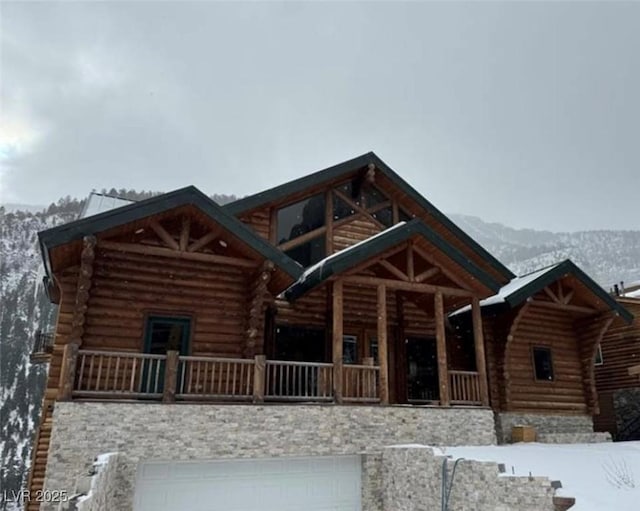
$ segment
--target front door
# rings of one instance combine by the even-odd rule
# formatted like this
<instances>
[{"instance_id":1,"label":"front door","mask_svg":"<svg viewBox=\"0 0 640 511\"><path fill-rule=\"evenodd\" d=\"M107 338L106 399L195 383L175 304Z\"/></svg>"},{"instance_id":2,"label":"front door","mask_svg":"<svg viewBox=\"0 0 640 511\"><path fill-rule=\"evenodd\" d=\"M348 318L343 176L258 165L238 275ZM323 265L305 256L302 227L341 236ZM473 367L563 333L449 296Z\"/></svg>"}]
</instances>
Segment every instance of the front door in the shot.
<instances>
[{"instance_id":1,"label":"front door","mask_svg":"<svg viewBox=\"0 0 640 511\"><path fill-rule=\"evenodd\" d=\"M144 352L148 354L159 355L165 355L169 351L178 351L180 355L188 355L191 319L184 317L160 316L149 316L147 319ZM162 393L164 385L164 360L158 359L146 359L143 364L140 388L142 393ZM178 382L182 381L179 373Z\"/></svg>"},{"instance_id":2,"label":"front door","mask_svg":"<svg viewBox=\"0 0 640 511\"><path fill-rule=\"evenodd\" d=\"M434 338L422 338L408 337L405 343L406 349L407 399L409 403L427 403L439 401L438 363L436 341Z\"/></svg>"}]
</instances>

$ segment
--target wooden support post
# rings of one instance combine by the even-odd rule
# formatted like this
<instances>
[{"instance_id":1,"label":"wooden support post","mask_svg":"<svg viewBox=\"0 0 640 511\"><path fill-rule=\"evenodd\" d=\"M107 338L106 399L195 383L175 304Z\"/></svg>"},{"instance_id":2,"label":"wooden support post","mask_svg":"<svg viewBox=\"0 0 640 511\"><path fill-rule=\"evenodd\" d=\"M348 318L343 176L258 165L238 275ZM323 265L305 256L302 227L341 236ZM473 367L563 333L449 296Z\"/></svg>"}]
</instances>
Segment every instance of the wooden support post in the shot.
<instances>
[{"instance_id":1,"label":"wooden support post","mask_svg":"<svg viewBox=\"0 0 640 511\"><path fill-rule=\"evenodd\" d=\"M79 345L76 343L69 343L64 346L59 383L59 388L58 401L71 401L74 388L76 372L76 367Z\"/></svg>"},{"instance_id":2,"label":"wooden support post","mask_svg":"<svg viewBox=\"0 0 640 511\"><path fill-rule=\"evenodd\" d=\"M333 385L334 399L336 403L342 403L343 385L343 284L341 280L338 280L333 283L332 326L332 351L333 373Z\"/></svg>"},{"instance_id":3,"label":"wooden support post","mask_svg":"<svg viewBox=\"0 0 640 511\"><path fill-rule=\"evenodd\" d=\"M174 350L168 350L166 357L162 403L171 403L175 402L178 378L179 352Z\"/></svg>"},{"instance_id":4,"label":"wooden support post","mask_svg":"<svg viewBox=\"0 0 640 511\"><path fill-rule=\"evenodd\" d=\"M254 360L253 392L253 403L261 403L264 401L265 387L265 379L266 359L266 355L255 355Z\"/></svg>"},{"instance_id":5,"label":"wooden support post","mask_svg":"<svg viewBox=\"0 0 640 511\"><path fill-rule=\"evenodd\" d=\"M450 406L447 359L447 352L444 316L444 301L442 292L439 291L435 293L434 305L435 311L436 333L437 349L440 402L441 406Z\"/></svg>"},{"instance_id":6,"label":"wooden support post","mask_svg":"<svg viewBox=\"0 0 640 511\"><path fill-rule=\"evenodd\" d=\"M472 301L472 315L476 364L478 375L480 388L481 400L483 406L489 406L489 398L487 377L485 353L482 320L480 305L478 297L474 297Z\"/></svg>"},{"instance_id":7,"label":"wooden support post","mask_svg":"<svg viewBox=\"0 0 640 511\"><path fill-rule=\"evenodd\" d=\"M413 243L410 242L407 247L407 259L406 263L407 267L407 275L409 281L414 281L415 279L414 260Z\"/></svg>"},{"instance_id":8,"label":"wooden support post","mask_svg":"<svg viewBox=\"0 0 640 511\"><path fill-rule=\"evenodd\" d=\"M381 404L389 404L389 389L388 366L388 339L387 316L386 286L383 284L377 286L377 326L378 348L378 355L380 371L380 400Z\"/></svg>"},{"instance_id":9,"label":"wooden support post","mask_svg":"<svg viewBox=\"0 0 640 511\"><path fill-rule=\"evenodd\" d=\"M190 217L184 217L182 221L181 234L180 233L179 247L181 251L186 251L188 247L190 236Z\"/></svg>"}]
</instances>

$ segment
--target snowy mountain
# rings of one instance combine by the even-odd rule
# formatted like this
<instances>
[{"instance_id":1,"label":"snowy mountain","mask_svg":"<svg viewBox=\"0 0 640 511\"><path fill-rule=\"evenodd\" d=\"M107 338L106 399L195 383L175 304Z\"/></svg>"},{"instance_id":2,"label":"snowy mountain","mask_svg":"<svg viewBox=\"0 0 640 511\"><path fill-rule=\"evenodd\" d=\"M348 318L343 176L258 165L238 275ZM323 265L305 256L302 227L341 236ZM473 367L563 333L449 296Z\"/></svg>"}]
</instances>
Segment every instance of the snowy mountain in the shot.
<instances>
[{"instance_id":1,"label":"snowy mountain","mask_svg":"<svg viewBox=\"0 0 640 511\"><path fill-rule=\"evenodd\" d=\"M40 415L40 403L46 375L46 367L29 364L29 355L35 331L51 329L55 318L55 308L49 304L39 284L42 278L42 265L37 242L37 232L74 219L80 214L85 202L67 197L44 209L10 210L0 206L0 294L2 298L0 316L0 491L17 491L26 484L27 471L31 457L31 440ZM476 217L452 215L454 221L518 275L566 258L572 259L606 288L621 280L631 281L640 279L640 231L589 231L574 233L557 233L525 229L517 230L500 224L484 222ZM135 200L148 197L155 193L111 190L109 194ZM234 200L233 196L213 195L214 201L225 203Z\"/></svg>"},{"instance_id":2,"label":"snowy mountain","mask_svg":"<svg viewBox=\"0 0 640 511\"><path fill-rule=\"evenodd\" d=\"M640 279L640 230L630 231L609 230L587 231L568 233L558 233L528 229L514 229L498 223L488 223L476 217L461 215L450 215L451 219L517 275L521 275L568 258L572 260L607 290L620 281L629 282Z\"/></svg>"}]
</instances>

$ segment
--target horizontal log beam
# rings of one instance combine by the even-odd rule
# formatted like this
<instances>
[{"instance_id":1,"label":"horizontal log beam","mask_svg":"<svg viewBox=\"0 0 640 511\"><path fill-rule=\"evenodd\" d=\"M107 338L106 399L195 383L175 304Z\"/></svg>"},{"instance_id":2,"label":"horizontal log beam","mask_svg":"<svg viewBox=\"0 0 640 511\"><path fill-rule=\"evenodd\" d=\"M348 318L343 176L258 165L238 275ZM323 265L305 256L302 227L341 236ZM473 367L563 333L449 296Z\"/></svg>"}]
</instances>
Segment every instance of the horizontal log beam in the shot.
<instances>
[{"instance_id":1,"label":"horizontal log beam","mask_svg":"<svg viewBox=\"0 0 640 511\"><path fill-rule=\"evenodd\" d=\"M413 292L434 294L440 292L444 295L452 296L471 297L475 296L472 292L460 289L452 288L421 283L398 281L390 279L385 279L376 277L351 275L339 278L347 283L369 286L373 286L384 285L390 289Z\"/></svg>"},{"instance_id":2,"label":"horizontal log beam","mask_svg":"<svg viewBox=\"0 0 640 511\"><path fill-rule=\"evenodd\" d=\"M574 312L586 314L593 314L598 312L597 310L589 307L580 306L560 303L535 300L532 299L530 302L532 305L571 312Z\"/></svg>"},{"instance_id":3,"label":"horizontal log beam","mask_svg":"<svg viewBox=\"0 0 640 511\"><path fill-rule=\"evenodd\" d=\"M286 251L297 246L305 243L325 233L326 233L327 228L326 226L322 226L297 237L284 242L278 245L278 248L283 251Z\"/></svg>"},{"instance_id":4,"label":"horizontal log beam","mask_svg":"<svg viewBox=\"0 0 640 511\"><path fill-rule=\"evenodd\" d=\"M168 248L107 241L101 241L97 244L102 248L119 251L173 258L216 263L248 268L257 268L260 263L248 259L225 256L214 254L209 254L194 252L185 252Z\"/></svg>"}]
</instances>

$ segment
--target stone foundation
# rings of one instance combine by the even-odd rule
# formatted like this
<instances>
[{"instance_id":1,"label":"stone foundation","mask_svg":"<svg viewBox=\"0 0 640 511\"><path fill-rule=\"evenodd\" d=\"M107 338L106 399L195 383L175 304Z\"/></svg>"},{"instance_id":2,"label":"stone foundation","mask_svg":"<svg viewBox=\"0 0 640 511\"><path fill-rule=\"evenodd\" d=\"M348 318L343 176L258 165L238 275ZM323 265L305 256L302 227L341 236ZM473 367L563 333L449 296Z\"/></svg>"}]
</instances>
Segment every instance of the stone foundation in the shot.
<instances>
[{"instance_id":1,"label":"stone foundation","mask_svg":"<svg viewBox=\"0 0 640 511\"><path fill-rule=\"evenodd\" d=\"M594 433L592 416L585 415L559 415L537 414L527 414L511 412L496 413L496 435L499 443L512 443L511 432L513 426L522 425L533 426L536 430L539 442L558 443L588 443L606 441L610 441L610 435Z\"/></svg>"},{"instance_id":2,"label":"stone foundation","mask_svg":"<svg viewBox=\"0 0 640 511\"><path fill-rule=\"evenodd\" d=\"M419 446L399 446L385 449L382 456L383 509L397 511L415 511L442 509L442 490L443 464L446 464L447 481L452 481L447 510L452 511L555 511L554 499L555 489L550 480L542 477L517 477L500 475L499 464L492 462L484 462L465 460L459 462L453 475L454 461L443 456L435 456L432 449Z\"/></svg>"},{"instance_id":3,"label":"stone foundation","mask_svg":"<svg viewBox=\"0 0 640 511\"><path fill-rule=\"evenodd\" d=\"M52 435L45 481L45 489L66 489L71 493L90 470L94 459L101 453L118 452L118 470L113 509L124 511L131 510L135 475L138 463L143 460L182 460L354 454L363 454L363 511L380 511L380 465L376 462L383 448L389 445L413 443L436 445L488 445L496 442L492 410L476 408L454 408L306 405L213 405L121 403L60 402L55 405ZM54 510L45 504L41 509Z\"/></svg>"}]
</instances>

